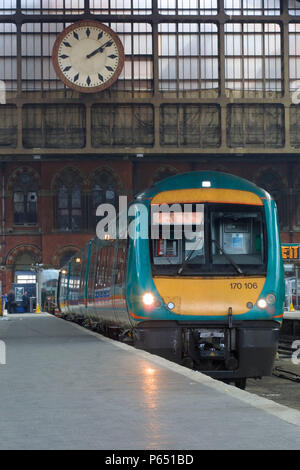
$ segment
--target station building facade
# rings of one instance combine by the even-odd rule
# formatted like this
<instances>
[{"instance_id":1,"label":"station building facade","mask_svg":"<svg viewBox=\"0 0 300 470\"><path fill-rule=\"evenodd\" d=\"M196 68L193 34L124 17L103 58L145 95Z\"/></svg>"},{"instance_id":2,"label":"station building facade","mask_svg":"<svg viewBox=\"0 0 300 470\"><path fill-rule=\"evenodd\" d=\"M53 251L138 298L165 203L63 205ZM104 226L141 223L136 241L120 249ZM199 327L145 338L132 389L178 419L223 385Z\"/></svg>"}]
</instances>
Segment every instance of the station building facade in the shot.
<instances>
[{"instance_id":1,"label":"station building facade","mask_svg":"<svg viewBox=\"0 0 300 470\"><path fill-rule=\"evenodd\" d=\"M1 0L0 5L0 119L1 262L2 291L7 292L18 276L34 272L34 266L59 267L95 235L96 207L103 202L117 202L119 195L126 195L130 199L137 193L162 178L178 173L197 170L220 170L244 177L267 189L277 201L283 243L300 244L300 1L289 0ZM112 29L124 46L124 64L117 80L101 92L84 93L69 87L59 78L53 66L52 53L57 36L72 24L83 20L97 21Z\"/></svg>"}]
</instances>

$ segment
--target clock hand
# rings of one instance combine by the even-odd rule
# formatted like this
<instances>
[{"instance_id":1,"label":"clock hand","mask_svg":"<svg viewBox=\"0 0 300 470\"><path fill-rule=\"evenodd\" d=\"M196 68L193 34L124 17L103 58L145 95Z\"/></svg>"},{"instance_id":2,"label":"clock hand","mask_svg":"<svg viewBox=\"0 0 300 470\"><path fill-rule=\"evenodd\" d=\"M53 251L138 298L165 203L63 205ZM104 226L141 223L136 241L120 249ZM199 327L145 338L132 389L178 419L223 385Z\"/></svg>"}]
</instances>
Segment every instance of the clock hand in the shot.
<instances>
[{"instance_id":1,"label":"clock hand","mask_svg":"<svg viewBox=\"0 0 300 470\"><path fill-rule=\"evenodd\" d=\"M86 56L88 58L90 58L95 55L99 52L103 52L103 51L105 47L110 47L108 46L112 45L112 43L110 39L109 41L108 41L104 44Z\"/></svg>"},{"instance_id":2,"label":"clock hand","mask_svg":"<svg viewBox=\"0 0 300 470\"><path fill-rule=\"evenodd\" d=\"M90 58L97 54L97 53L101 51L102 53L102 46L96 49L85 57Z\"/></svg>"}]
</instances>

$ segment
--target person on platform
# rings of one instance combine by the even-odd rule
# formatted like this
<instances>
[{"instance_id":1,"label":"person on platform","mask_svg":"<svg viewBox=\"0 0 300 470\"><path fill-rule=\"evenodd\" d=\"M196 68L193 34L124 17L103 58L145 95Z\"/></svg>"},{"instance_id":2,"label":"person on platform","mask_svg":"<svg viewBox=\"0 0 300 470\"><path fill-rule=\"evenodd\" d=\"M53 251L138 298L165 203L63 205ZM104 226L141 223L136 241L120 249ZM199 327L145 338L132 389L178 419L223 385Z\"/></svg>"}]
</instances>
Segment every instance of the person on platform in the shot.
<instances>
[{"instance_id":1,"label":"person on platform","mask_svg":"<svg viewBox=\"0 0 300 470\"><path fill-rule=\"evenodd\" d=\"M11 290L8 295L7 300L8 313L14 313L16 312L16 308L15 295L13 290Z\"/></svg>"},{"instance_id":2,"label":"person on platform","mask_svg":"<svg viewBox=\"0 0 300 470\"><path fill-rule=\"evenodd\" d=\"M25 313L29 312L30 302L29 297L27 293L28 292L24 292L24 295L22 297L22 304L24 312Z\"/></svg>"},{"instance_id":3,"label":"person on platform","mask_svg":"<svg viewBox=\"0 0 300 470\"><path fill-rule=\"evenodd\" d=\"M6 293L2 295L2 308L3 314L8 313L7 295Z\"/></svg>"}]
</instances>

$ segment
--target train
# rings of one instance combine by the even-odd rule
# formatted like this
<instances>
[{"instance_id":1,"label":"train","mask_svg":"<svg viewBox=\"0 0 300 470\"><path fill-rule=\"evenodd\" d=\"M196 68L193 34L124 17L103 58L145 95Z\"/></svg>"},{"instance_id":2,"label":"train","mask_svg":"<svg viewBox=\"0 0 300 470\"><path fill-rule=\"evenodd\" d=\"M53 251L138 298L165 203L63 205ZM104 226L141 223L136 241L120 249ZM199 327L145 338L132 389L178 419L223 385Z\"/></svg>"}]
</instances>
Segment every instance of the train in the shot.
<instances>
[{"instance_id":1,"label":"train","mask_svg":"<svg viewBox=\"0 0 300 470\"><path fill-rule=\"evenodd\" d=\"M54 314L57 303L57 291L58 281L60 270L58 269L40 269L37 274L37 303L42 311L45 311Z\"/></svg>"},{"instance_id":2,"label":"train","mask_svg":"<svg viewBox=\"0 0 300 470\"><path fill-rule=\"evenodd\" d=\"M214 171L195 171L169 177L138 194L115 218L103 218L98 222L103 230L60 270L58 284L58 307L61 316L85 324L114 338L131 343L137 348L142 349L245 389L247 378L259 378L271 374L278 343L279 331L283 316L285 292L278 217L276 203L267 192L247 180L230 174Z\"/></svg>"}]
</instances>

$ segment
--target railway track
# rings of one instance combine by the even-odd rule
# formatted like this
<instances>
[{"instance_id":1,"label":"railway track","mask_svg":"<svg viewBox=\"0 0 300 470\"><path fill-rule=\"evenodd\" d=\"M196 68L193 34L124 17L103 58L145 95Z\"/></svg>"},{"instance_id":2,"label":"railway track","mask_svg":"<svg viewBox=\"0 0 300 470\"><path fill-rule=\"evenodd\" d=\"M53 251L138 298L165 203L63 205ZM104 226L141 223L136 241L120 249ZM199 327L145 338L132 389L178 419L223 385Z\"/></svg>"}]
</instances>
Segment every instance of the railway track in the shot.
<instances>
[{"instance_id":1,"label":"railway track","mask_svg":"<svg viewBox=\"0 0 300 470\"><path fill-rule=\"evenodd\" d=\"M275 367L272 375L279 378L293 381L294 382L300 383L300 375L296 373L286 369L284 369L281 367Z\"/></svg>"},{"instance_id":2,"label":"railway track","mask_svg":"<svg viewBox=\"0 0 300 470\"><path fill-rule=\"evenodd\" d=\"M246 391L258 395L294 409L300 410L300 397L299 393L300 381L300 365L294 364L292 360L292 356L295 351L292 347L294 340L299 338L299 336L287 335L283 336L281 335L279 343L278 352L274 365L272 375L268 377L263 377L260 381L249 379L247 383Z\"/></svg>"},{"instance_id":3,"label":"railway track","mask_svg":"<svg viewBox=\"0 0 300 470\"><path fill-rule=\"evenodd\" d=\"M279 359L283 359L284 360L288 359L292 360L292 356L295 350L293 346L294 341L298 339L294 336L290 336L285 335L280 337L278 348ZM288 380L300 383L300 374L293 371L285 368L281 366L275 366L272 375L279 378Z\"/></svg>"},{"instance_id":4,"label":"railway track","mask_svg":"<svg viewBox=\"0 0 300 470\"><path fill-rule=\"evenodd\" d=\"M284 339L280 339L278 347L278 353L281 355L288 356L286 357L291 357L294 350L292 347L292 346L294 339L292 338L282 338Z\"/></svg>"}]
</instances>

